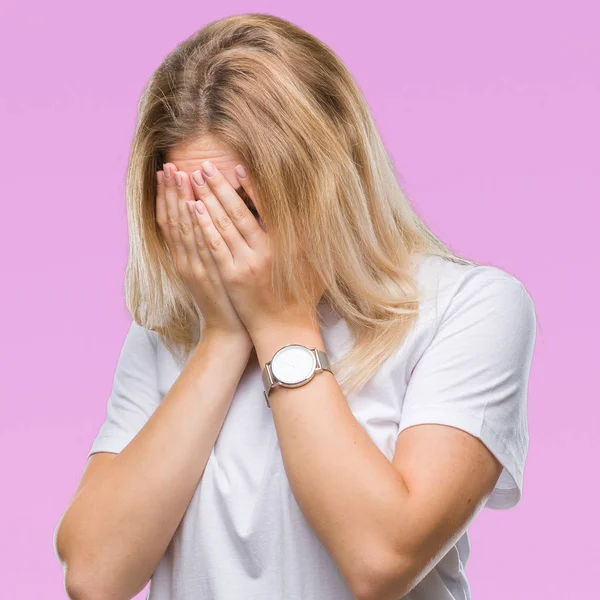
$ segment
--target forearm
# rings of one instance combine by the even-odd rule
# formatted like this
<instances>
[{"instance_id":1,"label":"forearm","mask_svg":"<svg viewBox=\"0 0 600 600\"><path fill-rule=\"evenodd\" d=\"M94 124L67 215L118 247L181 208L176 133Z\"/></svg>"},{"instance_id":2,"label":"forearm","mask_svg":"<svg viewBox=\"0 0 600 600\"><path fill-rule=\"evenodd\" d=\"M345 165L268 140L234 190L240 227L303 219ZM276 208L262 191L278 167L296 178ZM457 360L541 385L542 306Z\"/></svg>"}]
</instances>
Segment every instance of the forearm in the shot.
<instances>
[{"instance_id":1,"label":"forearm","mask_svg":"<svg viewBox=\"0 0 600 600\"><path fill-rule=\"evenodd\" d=\"M355 418L334 376L325 370L318 374L306 385L296 388L275 387L270 395L270 402L286 472L294 495L303 513L344 574L353 590L360 597L381 574L386 573L397 559L389 543L391 539L390 523L399 522L399 516L408 505L408 492L398 473ZM261 367L285 344L296 343L325 349L320 332L307 325L276 327L253 339Z\"/></svg>"},{"instance_id":2,"label":"forearm","mask_svg":"<svg viewBox=\"0 0 600 600\"><path fill-rule=\"evenodd\" d=\"M83 589L106 590L106 596L128 598L142 589L151 576L164 553L198 485L252 348L233 339L210 337L198 345L176 381L137 436L100 472L84 485L63 516L57 536L57 544L68 575Z\"/></svg>"}]
</instances>

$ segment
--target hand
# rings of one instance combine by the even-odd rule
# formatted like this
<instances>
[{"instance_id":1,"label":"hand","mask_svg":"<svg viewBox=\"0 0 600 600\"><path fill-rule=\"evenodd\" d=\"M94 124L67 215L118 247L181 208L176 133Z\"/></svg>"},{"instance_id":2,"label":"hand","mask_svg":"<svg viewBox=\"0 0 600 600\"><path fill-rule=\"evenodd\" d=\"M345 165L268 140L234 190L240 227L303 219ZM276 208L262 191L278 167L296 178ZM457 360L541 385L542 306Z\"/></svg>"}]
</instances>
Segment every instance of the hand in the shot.
<instances>
[{"instance_id":1,"label":"hand","mask_svg":"<svg viewBox=\"0 0 600 600\"><path fill-rule=\"evenodd\" d=\"M312 279L310 288L314 290L312 306L306 307L296 305L290 298L279 302L272 289L271 272L272 247L268 236L240 196L230 184L225 176L213 165L214 172L209 176L204 170L207 161L202 164L205 183L200 186L194 185L196 194L200 200L197 204L199 209L205 208L204 212L195 214L220 275L224 286L236 310L251 336L256 332L277 324L289 324L290 319L308 320L310 311L314 313L323 292ZM237 175L237 179L255 207L259 206L249 178ZM298 265L298 272L309 277L306 265Z\"/></svg>"},{"instance_id":2,"label":"hand","mask_svg":"<svg viewBox=\"0 0 600 600\"><path fill-rule=\"evenodd\" d=\"M192 294L205 320L204 336L211 334L239 337L241 341L248 343L251 350L252 342L248 332L236 312L225 290L211 252L208 248L197 220L191 216L186 202L195 201L194 189L188 176L184 171L178 171L172 163L163 164L164 171L157 171L156 219L174 262L177 272ZM181 180L181 186L177 186L177 179Z\"/></svg>"}]
</instances>

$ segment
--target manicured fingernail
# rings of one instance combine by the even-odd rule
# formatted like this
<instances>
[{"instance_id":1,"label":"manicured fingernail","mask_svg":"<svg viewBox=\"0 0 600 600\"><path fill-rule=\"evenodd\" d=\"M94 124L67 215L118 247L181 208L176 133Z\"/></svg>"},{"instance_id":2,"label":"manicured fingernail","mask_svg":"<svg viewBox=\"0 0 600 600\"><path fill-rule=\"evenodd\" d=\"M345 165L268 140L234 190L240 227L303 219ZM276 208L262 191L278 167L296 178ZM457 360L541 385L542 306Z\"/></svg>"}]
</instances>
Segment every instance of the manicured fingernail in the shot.
<instances>
[{"instance_id":1,"label":"manicured fingernail","mask_svg":"<svg viewBox=\"0 0 600 600\"><path fill-rule=\"evenodd\" d=\"M166 178L169 178L170 176L170 169L169 165L165 164L163 164L163 170Z\"/></svg>"},{"instance_id":2,"label":"manicured fingernail","mask_svg":"<svg viewBox=\"0 0 600 600\"><path fill-rule=\"evenodd\" d=\"M215 168L210 161L206 161L201 165L203 170L205 174L206 175L210 177L210 176L214 175L215 172Z\"/></svg>"},{"instance_id":3,"label":"manicured fingernail","mask_svg":"<svg viewBox=\"0 0 600 600\"><path fill-rule=\"evenodd\" d=\"M200 170L195 170L197 171L192 172L192 176L197 185L201 186L205 183Z\"/></svg>"},{"instance_id":4,"label":"manicured fingernail","mask_svg":"<svg viewBox=\"0 0 600 600\"><path fill-rule=\"evenodd\" d=\"M175 178L177 187L181 187L182 183L182 178L180 172L176 171L175 174Z\"/></svg>"},{"instance_id":5,"label":"manicured fingernail","mask_svg":"<svg viewBox=\"0 0 600 600\"><path fill-rule=\"evenodd\" d=\"M206 210L206 208L203 203L203 202L199 200L195 203L196 205L196 209L199 214L203 214Z\"/></svg>"},{"instance_id":6,"label":"manicured fingernail","mask_svg":"<svg viewBox=\"0 0 600 600\"><path fill-rule=\"evenodd\" d=\"M247 176L247 172L243 165L240 164L235 167L235 169L234 169L237 175L242 178L246 178Z\"/></svg>"}]
</instances>

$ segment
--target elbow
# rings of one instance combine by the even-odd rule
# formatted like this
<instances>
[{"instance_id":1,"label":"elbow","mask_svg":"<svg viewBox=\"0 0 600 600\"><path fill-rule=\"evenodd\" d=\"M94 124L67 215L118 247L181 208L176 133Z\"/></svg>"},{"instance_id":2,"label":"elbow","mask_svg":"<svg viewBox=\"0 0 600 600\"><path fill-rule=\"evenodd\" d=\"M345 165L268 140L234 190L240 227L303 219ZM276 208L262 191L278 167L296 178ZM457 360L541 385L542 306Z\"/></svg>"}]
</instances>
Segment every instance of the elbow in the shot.
<instances>
[{"instance_id":1,"label":"elbow","mask_svg":"<svg viewBox=\"0 0 600 600\"><path fill-rule=\"evenodd\" d=\"M84 575L83 571L72 567L65 563L65 574L64 583L67 596L70 600L99 600L102 598L114 597L106 594L105 590L102 590L97 586L92 585L88 577Z\"/></svg>"},{"instance_id":2,"label":"elbow","mask_svg":"<svg viewBox=\"0 0 600 600\"><path fill-rule=\"evenodd\" d=\"M65 573L65 589L67 596L70 600L95 600L102 597L101 591L96 589L89 585L86 580L79 572L67 567ZM104 598L109 597L104 594Z\"/></svg>"},{"instance_id":3,"label":"elbow","mask_svg":"<svg viewBox=\"0 0 600 600\"><path fill-rule=\"evenodd\" d=\"M89 578L85 576L82 569L73 567L71 555L59 526L55 531L54 542L54 547L55 553L64 570L64 586L67 597L71 600L94 600L102 598L113 597L108 595L97 586L94 586L89 583Z\"/></svg>"},{"instance_id":4,"label":"elbow","mask_svg":"<svg viewBox=\"0 0 600 600\"><path fill-rule=\"evenodd\" d=\"M70 600L106 600L106 598L127 600L133 596L125 595L121 592L106 589L104 586L100 586L97 582L79 573L67 570L65 578L65 589L67 596Z\"/></svg>"},{"instance_id":5,"label":"elbow","mask_svg":"<svg viewBox=\"0 0 600 600\"><path fill-rule=\"evenodd\" d=\"M55 553L63 569L64 575L64 587L67 597L71 600L105 600L109 598L113 600L127 600L136 594L126 594L122 585L111 581L100 573L112 572L111 568L101 567L101 561L97 558L89 559L89 549L85 551L86 559L79 548L73 546L74 540L68 536L68 530L60 523L55 530L54 539L54 547Z\"/></svg>"},{"instance_id":6,"label":"elbow","mask_svg":"<svg viewBox=\"0 0 600 600\"><path fill-rule=\"evenodd\" d=\"M70 600L93 600L95 597L91 591L86 587L83 581L73 576L65 576L65 589L67 596ZM99 594L96 597L100 598Z\"/></svg>"},{"instance_id":7,"label":"elbow","mask_svg":"<svg viewBox=\"0 0 600 600\"><path fill-rule=\"evenodd\" d=\"M146 586L150 578L145 580L137 578L133 579L124 572L116 573L120 570L112 565L100 565L98 561L90 561L86 559L83 563L79 560L64 563L64 585L67 596L70 600L118 600L129 600L134 597Z\"/></svg>"},{"instance_id":8,"label":"elbow","mask_svg":"<svg viewBox=\"0 0 600 600\"><path fill-rule=\"evenodd\" d=\"M364 562L367 566L363 572L349 579L349 585L356 600L398 600L406 595L416 584L414 563L407 559L400 559L396 557L387 558L376 561Z\"/></svg>"},{"instance_id":9,"label":"elbow","mask_svg":"<svg viewBox=\"0 0 600 600\"><path fill-rule=\"evenodd\" d=\"M64 573L64 586L67 597L71 600L105 600L109 598L113 600L129 600L141 591L149 581L149 578L145 580L139 578L139 571L135 571L136 576L132 577L133 571L124 571L114 567L114 563L108 563L99 557L90 559L88 552L85 557L77 551L75 559L70 548L71 554L61 560Z\"/></svg>"}]
</instances>

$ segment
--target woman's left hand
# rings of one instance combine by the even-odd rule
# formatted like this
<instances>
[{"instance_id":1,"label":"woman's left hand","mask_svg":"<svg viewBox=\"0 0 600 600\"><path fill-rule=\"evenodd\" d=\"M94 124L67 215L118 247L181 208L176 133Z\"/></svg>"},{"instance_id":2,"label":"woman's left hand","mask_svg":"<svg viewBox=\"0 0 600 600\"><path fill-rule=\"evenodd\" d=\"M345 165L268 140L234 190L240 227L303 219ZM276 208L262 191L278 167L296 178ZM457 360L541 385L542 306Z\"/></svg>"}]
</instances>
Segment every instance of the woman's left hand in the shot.
<instances>
[{"instance_id":1,"label":"woman's left hand","mask_svg":"<svg viewBox=\"0 0 600 600\"><path fill-rule=\"evenodd\" d=\"M251 336L261 331L278 326L309 319L315 312L323 291L313 284L315 292L312 307L296 306L289 298L280 303L273 292L271 278L271 267L272 249L268 235L258 222L244 201L212 162L213 174L209 176L205 170L207 161L202 164L203 185L199 185L190 177L198 202L187 202L192 215L197 218L207 245L211 251L230 299ZM249 177L236 176L256 208L257 204ZM299 273L309 273L304 265L299 265Z\"/></svg>"}]
</instances>

